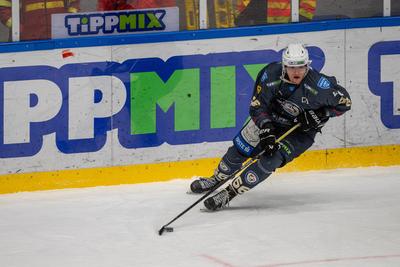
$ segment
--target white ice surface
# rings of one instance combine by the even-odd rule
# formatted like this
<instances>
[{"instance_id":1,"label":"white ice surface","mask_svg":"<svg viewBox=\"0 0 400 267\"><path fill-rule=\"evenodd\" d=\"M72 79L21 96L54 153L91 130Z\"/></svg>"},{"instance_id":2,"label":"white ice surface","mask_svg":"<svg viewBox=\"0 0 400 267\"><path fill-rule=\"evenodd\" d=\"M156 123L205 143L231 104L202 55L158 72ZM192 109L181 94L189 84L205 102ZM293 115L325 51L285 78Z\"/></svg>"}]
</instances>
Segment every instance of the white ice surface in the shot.
<instances>
[{"instance_id":1,"label":"white ice surface","mask_svg":"<svg viewBox=\"0 0 400 267\"><path fill-rule=\"evenodd\" d=\"M400 266L400 167L380 167L299 173L275 174L256 188L232 201L230 207L223 211L212 213L201 212L199 204L172 224L175 231L158 236L158 230L200 197L186 193L190 180L176 180L171 182L24 193L0 195L0 267L87 267L196 266L247 266L251 267L294 266L298 267L311 266L361 266L365 267L378 266Z\"/></svg>"}]
</instances>

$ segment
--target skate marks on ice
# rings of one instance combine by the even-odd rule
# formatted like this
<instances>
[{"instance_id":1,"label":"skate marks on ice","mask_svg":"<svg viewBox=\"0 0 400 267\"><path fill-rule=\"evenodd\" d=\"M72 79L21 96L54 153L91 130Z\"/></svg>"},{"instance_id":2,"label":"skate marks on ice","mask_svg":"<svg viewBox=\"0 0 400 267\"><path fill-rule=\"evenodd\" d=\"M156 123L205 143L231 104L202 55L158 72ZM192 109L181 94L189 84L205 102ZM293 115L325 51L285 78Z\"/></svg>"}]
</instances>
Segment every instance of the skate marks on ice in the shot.
<instances>
[{"instance_id":1,"label":"skate marks on ice","mask_svg":"<svg viewBox=\"0 0 400 267\"><path fill-rule=\"evenodd\" d=\"M176 230L159 236L157 232L159 228L202 196L185 194L190 180L179 180L163 183L60 190L40 192L0 195L0 255L2 266L13 267L38 266L45 267L59 267L82 266L88 267L133 266L148 267L191 266L195 267L210 266L258 267L265 266L314 266L335 267L354 266L373 267L377 266L394 267L400 266L400 214L398 206L400 202L400 167L385 168L371 168L322 172L275 174L254 189L232 200L229 207L221 211L209 213L200 212L201 203L170 225Z\"/></svg>"},{"instance_id":2,"label":"skate marks on ice","mask_svg":"<svg viewBox=\"0 0 400 267\"><path fill-rule=\"evenodd\" d=\"M340 263L347 264L354 264L351 266L361 266L359 265L365 266L365 261L369 260L374 261L374 260L378 261L381 259L393 259L400 258L400 254L396 255L387 255L365 256L359 257L337 258L328 258L324 259L308 260L293 262L287 262L275 263L264 265L260 265L255 267L273 267L296 266L310 266L314 265L315 266L321 264L328 264L328 265L334 263L342 264ZM220 266L231 267L237 267L235 265L210 255L198 255Z\"/></svg>"},{"instance_id":3,"label":"skate marks on ice","mask_svg":"<svg viewBox=\"0 0 400 267\"><path fill-rule=\"evenodd\" d=\"M221 211L210 213L201 213L203 217L193 224L188 223L181 229L200 233L220 242L230 243L226 246L234 253L228 253L221 248L216 252L200 254L218 266L386 266L400 266L400 214L396 203L400 200L399 192L400 188L400 167L391 168L372 168L348 170L340 170L329 172L314 172L298 174L296 178L289 175L279 175L253 190L233 200L228 208ZM251 254L253 259L247 262L236 255ZM242 240L247 240L248 245ZM224 236L223 240L219 235Z\"/></svg>"}]
</instances>

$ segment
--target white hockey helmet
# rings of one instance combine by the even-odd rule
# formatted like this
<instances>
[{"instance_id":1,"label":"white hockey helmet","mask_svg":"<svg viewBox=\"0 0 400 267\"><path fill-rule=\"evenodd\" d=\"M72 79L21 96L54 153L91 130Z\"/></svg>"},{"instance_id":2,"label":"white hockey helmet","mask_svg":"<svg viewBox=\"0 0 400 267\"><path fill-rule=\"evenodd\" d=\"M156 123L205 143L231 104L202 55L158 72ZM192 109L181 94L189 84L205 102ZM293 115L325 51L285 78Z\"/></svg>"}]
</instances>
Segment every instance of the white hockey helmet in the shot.
<instances>
[{"instance_id":1,"label":"white hockey helmet","mask_svg":"<svg viewBox=\"0 0 400 267\"><path fill-rule=\"evenodd\" d=\"M309 56L308 51L303 45L299 43L294 43L296 44L289 44L287 48L283 51L282 58L282 62L283 66L290 67L294 67L309 66L311 62L309 59Z\"/></svg>"}]
</instances>

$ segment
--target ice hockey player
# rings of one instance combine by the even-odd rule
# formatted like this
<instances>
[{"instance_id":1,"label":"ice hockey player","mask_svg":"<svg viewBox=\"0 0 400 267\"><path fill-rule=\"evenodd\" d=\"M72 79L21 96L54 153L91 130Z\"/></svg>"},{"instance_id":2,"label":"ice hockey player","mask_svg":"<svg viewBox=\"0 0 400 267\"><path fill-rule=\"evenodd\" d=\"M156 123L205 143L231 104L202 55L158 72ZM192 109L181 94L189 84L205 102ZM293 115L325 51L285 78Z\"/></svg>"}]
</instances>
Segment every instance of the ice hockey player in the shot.
<instances>
[{"instance_id":1,"label":"ice hockey player","mask_svg":"<svg viewBox=\"0 0 400 267\"><path fill-rule=\"evenodd\" d=\"M206 178L201 178L194 180L189 187L193 193L202 193L210 190L215 185L237 171L247 159L262 153L259 159L246 168L242 173L231 181L227 182L228 186L203 202L206 208L213 211L224 207L235 197L253 188L269 177L272 172L288 163L311 147L315 137L330 117L340 116L351 108L351 100L347 90L338 84L335 77L331 77L318 72L310 67L310 61L308 51L303 44L289 44L282 53L282 62L276 62L268 64L258 73L251 102L249 111L251 118L233 140L233 145L227 151L220 161L212 177ZM276 145L276 139L297 123L302 125Z\"/></svg>"}]
</instances>

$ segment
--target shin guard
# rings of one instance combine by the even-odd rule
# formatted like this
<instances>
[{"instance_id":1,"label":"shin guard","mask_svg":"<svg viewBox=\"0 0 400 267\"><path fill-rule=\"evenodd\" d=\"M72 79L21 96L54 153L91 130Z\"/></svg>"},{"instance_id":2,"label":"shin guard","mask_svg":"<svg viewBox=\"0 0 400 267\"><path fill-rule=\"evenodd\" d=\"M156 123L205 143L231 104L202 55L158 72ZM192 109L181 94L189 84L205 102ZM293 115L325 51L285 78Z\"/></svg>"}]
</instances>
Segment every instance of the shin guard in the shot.
<instances>
[{"instance_id":1,"label":"shin guard","mask_svg":"<svg viewBox=\"0 0 400 267\"><path fill-rule=\"evenodd\" d=\"M279 152L271 156L263 156L257 161L252 164L241 173L240 175L233 179L232 184L231 184L236 193L241 194L250 190L269 177L272 172L282 164L282 157Z\"/></svg>"}]
</instances>

